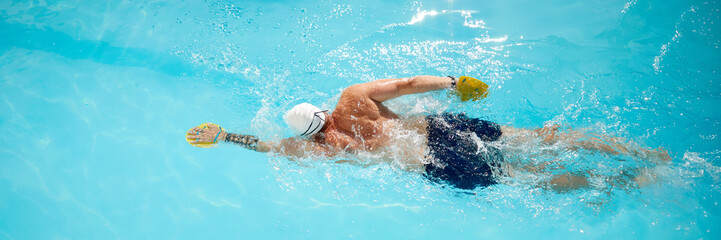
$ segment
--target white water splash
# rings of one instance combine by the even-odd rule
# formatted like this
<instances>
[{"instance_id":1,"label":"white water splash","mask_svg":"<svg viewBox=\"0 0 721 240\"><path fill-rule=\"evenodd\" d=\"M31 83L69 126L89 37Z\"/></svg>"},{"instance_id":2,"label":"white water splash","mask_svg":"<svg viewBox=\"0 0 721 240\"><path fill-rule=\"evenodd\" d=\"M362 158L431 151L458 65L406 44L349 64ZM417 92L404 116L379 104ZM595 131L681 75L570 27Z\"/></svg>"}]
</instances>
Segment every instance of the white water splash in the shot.
<instances>
[{"instance_id":1,"label":"white water splash","mask_svg":"<svg viewBox=\"0 0 721 240\"><path fill-rule=\"evenodd\" d=\"M478 11L462 10L443 10L439 11L433 10L419 10L406 25L413 25L424 21L427 17L432 16L430 17L445 14L459 14L464 17L464 21L463 26L471 28L479 28L483 29L486 28L484 20L477 19L473 19L472 14Z\"/></svg>"},{"instance_id":2,"label":"white water splash","mask_svg":"<svg viewBox=\"0 0 721 240\"><path fill-rule=\"evenodd\" d=\"M675 24L675 33L670 42L665 44L661 47L659 55L655 56L653 66L655 73L660 73L662 69L661 63L669 50L673 43L677 43L682 36L682 35L679 29L682 22L684 22L686 14L690 12L696 12L697 8L698 7L692 6L690 9L681 14L680 20Z\"/></svg>"},{"instance_id":3,"label":"white water splash","mask_svg":"<svg viewBox=\"0 0 721 240\"><path fill-rule=\"evenodd\" d=\"M632 7L636 4L637 0L632 0L628 2L627 2L624 7L624 9L620 12L624 13L627 13L631 7Z\"/></svg>"}]
</instances>

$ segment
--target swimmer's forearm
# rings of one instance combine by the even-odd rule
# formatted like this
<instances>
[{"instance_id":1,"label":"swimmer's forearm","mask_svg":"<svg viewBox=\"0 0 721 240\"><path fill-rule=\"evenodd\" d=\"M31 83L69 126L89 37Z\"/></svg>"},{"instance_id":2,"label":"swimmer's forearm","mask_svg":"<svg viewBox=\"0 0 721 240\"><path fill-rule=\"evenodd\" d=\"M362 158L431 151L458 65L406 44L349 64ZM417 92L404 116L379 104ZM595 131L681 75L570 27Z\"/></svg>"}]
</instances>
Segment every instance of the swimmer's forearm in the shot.
<instances>
[{"instance_id":1,"label":"swimmer's forearm","mask_svg":"<svg viewBox=\"0 0 721 240\"><path fill-rule=\"evenodd\" d=\"M248 149L259 152L268 152L272 149L270 145L261 141L256 137L252 135L247 135L230 133L224 132L222 138L224 142L233 143L242 147Z\"/></svg>"},{"instance_id":2,"label":"swimmer's forearm","mask_svg":"<svg viewBox=\"0 0 721 240\"><path fill-rule=\"evenodd\" d=\"M381 102L405 95L447 89L451 87L455 84L454 80L448 77L426 76L416 76L411 78L391 79L385 79L376 81L369 83L368 93L371 98L376 101Z\"/></svg>"},{"instance_id":3,"label":"swimmer's forearm","mask_svg":"<svg viewBox=\"0 0 721 240\"><path fill-rule=\"evenodd\" d=\"M404 89L402 89L401 95L415 94L433 91L442 90L448 89L455 85L455 79L449 77L445 77L431 76L425 75L423 76L417 76L410 78L410 82L408 86Z\"/></svg>"},{"instance_id":4,"label":"swimmer's forearm","mask_svg":"<svg viewBox=\"0 0 721 240\"><path fill-rule=\"evenodd\" d=\"M451 78L447 77L427 76L416 76L407 79L406 81L399 82L398 86L399 96L411 94L422 93L426 92L439 90L446 89L450 88L454 82Z\"/></svg>"},{"instance_id":5,"label":"swimmer's forearm","mask_svg":"<svg viewBox=\"0 0 721 240\"><path fill-rule=\"evenodd\" d=\"M425 75L423 76L417 76L413 77L413 88L414 93L419 93L447 89L451 87L455 84L455 80L449 77L445 77L431 76Z\"/></svg>"}]
</instances>

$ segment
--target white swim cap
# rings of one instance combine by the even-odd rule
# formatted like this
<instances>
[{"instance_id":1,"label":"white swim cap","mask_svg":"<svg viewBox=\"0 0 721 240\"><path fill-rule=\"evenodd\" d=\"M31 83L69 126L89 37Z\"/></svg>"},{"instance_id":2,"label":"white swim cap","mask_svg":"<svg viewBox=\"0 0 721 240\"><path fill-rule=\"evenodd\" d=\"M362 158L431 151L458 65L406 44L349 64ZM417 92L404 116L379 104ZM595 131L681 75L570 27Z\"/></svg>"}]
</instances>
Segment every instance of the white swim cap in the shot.
<instances>
[{"instance_id":1,"label":"white swim cap","mask_svg":"<svg viewBox=\"0 0 721 240\"><path fill-rule=\"evenodd\" d=\"M295 133L303 137L307 137L312 135L320 131L323 127L325 123L326 119L325 113L319 108L308 103L302 103L295 106L284 115L284 120Z\"/></svg>"}]
</instances>

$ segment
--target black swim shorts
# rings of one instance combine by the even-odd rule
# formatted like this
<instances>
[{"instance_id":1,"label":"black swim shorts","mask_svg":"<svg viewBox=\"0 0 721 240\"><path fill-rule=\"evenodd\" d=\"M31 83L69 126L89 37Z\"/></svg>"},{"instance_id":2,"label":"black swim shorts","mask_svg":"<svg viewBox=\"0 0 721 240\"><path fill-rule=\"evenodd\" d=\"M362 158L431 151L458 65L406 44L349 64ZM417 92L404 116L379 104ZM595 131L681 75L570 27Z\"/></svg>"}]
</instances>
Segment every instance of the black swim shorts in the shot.
<instances>
[{"instance_id":1,"label":"black swim shorts","mask_svg":"<svg viewBox=\"0 0 721 240\"><path fill-rule=\"evenodd\" d=\"M465 189L473 189L477 187L485 187L497 183L493 176L493 171L500 171L499 163L504 160L500 150L485 143L498 140L502 134L499 124L492 122L468 117L464 114L444 113L426 116L427 123L429 155L433 159L431 163L425 165L426 176L431 180L445 182L458 188ZM473 135L478 137L475 141Z\"/></svg>"}]
</instances>

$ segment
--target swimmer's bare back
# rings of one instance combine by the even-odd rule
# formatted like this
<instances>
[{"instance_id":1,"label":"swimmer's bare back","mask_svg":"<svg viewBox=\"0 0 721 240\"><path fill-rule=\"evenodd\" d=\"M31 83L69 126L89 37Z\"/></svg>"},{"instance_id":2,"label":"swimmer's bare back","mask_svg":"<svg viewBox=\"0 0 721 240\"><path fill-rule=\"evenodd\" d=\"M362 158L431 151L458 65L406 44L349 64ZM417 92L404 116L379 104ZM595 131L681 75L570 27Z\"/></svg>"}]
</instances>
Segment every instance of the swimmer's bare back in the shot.
<instances>
[{"instance_id":1,"label":"swimmer's bare back","mask_svg":"<svg viewBox=\"0 0 721 240\"><path fill-rule=\"evenodd\" d=\"M410 78L386 79L350 86L343 91L337 105L331 115L331 122L320 136L326 138L321 141L337 147L352 150L372 150L383 145L387 137L388 129L393 128L387 124L389 120L395 119L399 117L385 106L382 102L405 95L451 88L453 80L447 77L418 76Z\"/></svg>"}]
</instances>

